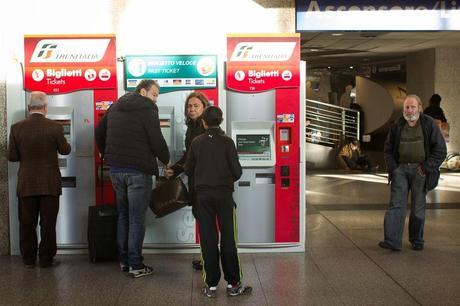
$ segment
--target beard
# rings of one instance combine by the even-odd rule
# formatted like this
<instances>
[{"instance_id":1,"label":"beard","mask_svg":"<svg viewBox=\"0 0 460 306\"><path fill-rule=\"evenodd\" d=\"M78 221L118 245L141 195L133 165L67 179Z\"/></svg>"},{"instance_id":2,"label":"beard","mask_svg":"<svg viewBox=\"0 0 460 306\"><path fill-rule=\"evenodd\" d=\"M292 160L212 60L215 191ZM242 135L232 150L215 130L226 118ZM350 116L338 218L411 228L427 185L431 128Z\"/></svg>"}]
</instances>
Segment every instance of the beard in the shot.
<instances>
[{"instance_id":1,"label":"beard","mask_svg":"<svg viewBox=\"0 0 460 306\"><path fill-rule=\"evenodd\" d=\"M403 113L403 117L404 117L406 121L416 121L418 120L420 116L420 112L417 112L417 113L410 115L409 115L405 113Z\"/></svg>"}]
</instances>

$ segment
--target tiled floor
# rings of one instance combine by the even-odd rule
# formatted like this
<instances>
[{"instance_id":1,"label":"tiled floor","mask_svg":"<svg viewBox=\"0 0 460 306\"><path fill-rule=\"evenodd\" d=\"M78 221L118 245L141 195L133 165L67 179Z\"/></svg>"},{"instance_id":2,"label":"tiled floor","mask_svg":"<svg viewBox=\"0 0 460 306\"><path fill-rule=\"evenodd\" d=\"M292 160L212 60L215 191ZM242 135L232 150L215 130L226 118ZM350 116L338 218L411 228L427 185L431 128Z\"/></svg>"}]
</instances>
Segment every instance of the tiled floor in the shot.
<instances>
[{"instance_id":1,"label":"tiled floor","mask_svg":"<svg viewBox=\"0 0 460 306\"><path fill-rule=\"evenodd\" d=\"M421 252L410 250L406 237L402 252L393 252L379 248L377 244L382 237L383 214L388 198L388 188L384 178L373 175L365 176L356 174L338 177L331 173L326 174L310 173L307 178L307 249L305 253L265 254L241 254L246 282L254 287L253 295L230 298L225 295L224 283L220 284L217 299L213 300L201 296L200 291L202 284L200 273L191 270L191 261L197 254L146 255L146 263L154 267L155 275L139 279L129 279L120 272L116 263L90 264L85 255L59 255L62 264L56 268L27 270L23 267L19 257L0 257L0 305L280 305L284 306L297 305L460 305L460 174L444 174L440 187L429 195L430 206L428 210L425 231L425 250Z\"/></svg>"}]
</instances>

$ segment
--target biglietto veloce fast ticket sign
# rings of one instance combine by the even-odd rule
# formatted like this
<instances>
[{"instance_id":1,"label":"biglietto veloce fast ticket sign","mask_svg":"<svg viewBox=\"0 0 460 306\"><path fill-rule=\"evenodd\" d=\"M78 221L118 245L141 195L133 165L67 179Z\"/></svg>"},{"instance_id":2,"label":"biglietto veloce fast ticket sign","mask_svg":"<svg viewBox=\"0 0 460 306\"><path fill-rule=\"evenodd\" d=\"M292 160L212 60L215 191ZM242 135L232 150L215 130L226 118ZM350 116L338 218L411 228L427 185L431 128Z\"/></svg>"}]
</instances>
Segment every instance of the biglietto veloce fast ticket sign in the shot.
<instances>
[{"instance_id":1,"label":"biglietto veloce fast ticket sign","mask_svg":"<svg viewBox=\"0 0 460 306\"><path fill-rule=\"evenodd\" d=\"M160 86L160 93L182 90L192 90L217 88L217 57L214 55L127 55L125 58L125 89L133 91L142 79L152 79L158 82Z\"/></svg>"},{"instance_id":2,"label":"biglietto veloce fast ticket sign","mask_svg":"<svg viewBox=\"0 0 460 306\"><path fill-rule=\"evenodd\" d=\"M85 89L107 89L116 87L116 67L115 44L115 36L111 35L55 35L51 36L25 36L24 40L25 54L24 88L29 91L38 90L53 94L70 92Z\"/></svg>"},{"instance_id":3,"label":"biglietto veloce fast ticket sign","mask_svg":"<svg viewBox=\"0 0 460 306\"><path fill-rule=\"evenodd\" d=\"M227 63L226 80L227 88L232 90L244 92L258 92L270 90L275 88L292 87L297 87L300 83L299 69L300 57L300 34L283 34L269 35L265 34L249 35L238 35L227 35Z\"/></svg>"}]
</instances>

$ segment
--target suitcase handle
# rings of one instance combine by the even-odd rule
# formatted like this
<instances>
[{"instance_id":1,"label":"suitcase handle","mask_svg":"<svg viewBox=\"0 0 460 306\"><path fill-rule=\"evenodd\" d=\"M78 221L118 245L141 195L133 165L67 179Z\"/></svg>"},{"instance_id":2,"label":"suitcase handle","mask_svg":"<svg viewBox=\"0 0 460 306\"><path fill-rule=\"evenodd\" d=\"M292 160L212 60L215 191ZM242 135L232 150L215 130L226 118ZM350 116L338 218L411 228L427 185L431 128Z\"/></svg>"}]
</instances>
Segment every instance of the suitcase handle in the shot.
<instances>
[{"instance_id":1,"label":"suitcase handle","mask_svg":"<svg viewBox=\"0 0 460 306\"><path fill-rule=\"evenodd\" d=\"M112 211L108 211L106 212L102 209L98 211L98 215L101 217L113 216L114 214L114 212Z\"/></svg>"}]
</instances>

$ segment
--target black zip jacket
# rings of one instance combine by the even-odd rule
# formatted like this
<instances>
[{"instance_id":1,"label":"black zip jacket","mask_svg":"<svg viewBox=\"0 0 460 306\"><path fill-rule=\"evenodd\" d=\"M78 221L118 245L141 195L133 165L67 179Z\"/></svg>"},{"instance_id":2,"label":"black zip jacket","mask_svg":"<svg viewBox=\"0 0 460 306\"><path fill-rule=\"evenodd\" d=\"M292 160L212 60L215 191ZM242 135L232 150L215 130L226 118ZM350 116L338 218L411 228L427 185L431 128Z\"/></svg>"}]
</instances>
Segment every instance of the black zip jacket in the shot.
<instances>
[{"instance_id":1,"label":"black zip jacket","mask_svg":"<svg viewBox=\"0 0 460 306\"><path fill-rule=\"evenodd\" d=\"M194 176L194 186L197 191L204 190L209 190L234 191L234 182L238 180L242 174L242 170L235 145L232 139L226 136L224 132L219 128L210 128L203 134L198 136L193 140L188 153L184 169L185 173L189 176Z\"/></svg>"},{"instance_id":2,"label":"black zip jacket","mask_svg":"<svg viewBox=\"0 0 460 306\"><path fill-rule=\"evenodd\" d=\"M447 152L445 141L439 129L436 125L431 117L423 114L420 114L419 120L422 128L424 139L424 145L426 158L421 164L423 170L426 176L425 187L427 191L434 189L437 186L440 174L439 168L446 156ZM391 181L393 172L399 165L399 147L401 132L407 121L401 116L390 128L384 147L384 156L389 176L388 175L389 182Z\"/></svg>"},{"instance_id":3,"label":"black zip jacket","mask_svg":"<svg viewBox=\"0 0 460 306\"><path fill-rule=\"evenodd\" d=\"M101 120L96 129L95 134L96 142L101 153L109 165L122 168L134 169L147 174L158 175L157 157L162 163L167 164L169 161L169 151L161 131L158 113L158 107L148 98L136 93L129 93L119 98L118 102L113 104Z\"/></svg>"}]
</instances>

